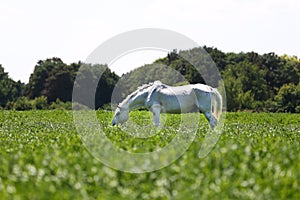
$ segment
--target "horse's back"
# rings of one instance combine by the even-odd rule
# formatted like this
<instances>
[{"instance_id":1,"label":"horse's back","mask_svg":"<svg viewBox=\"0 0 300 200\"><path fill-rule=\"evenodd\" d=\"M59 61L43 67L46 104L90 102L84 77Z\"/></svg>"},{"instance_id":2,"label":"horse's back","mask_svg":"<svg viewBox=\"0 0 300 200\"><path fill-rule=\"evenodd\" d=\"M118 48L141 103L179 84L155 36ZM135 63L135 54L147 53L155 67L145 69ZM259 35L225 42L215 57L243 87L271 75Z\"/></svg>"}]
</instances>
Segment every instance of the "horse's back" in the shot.
<instances>
[{"instance_id":1,"label":"horse's back","mask_svg":"<svg viewBox=\"0 0 300 200\"><path fill-rule=\"evenodd\" d=\"M208 85L202 84L198 83L200 84L195 84L190 86L195 90L197 90L203 92L212 92L213 88L212 87Z\"/></svg>"},{"instance_id":2,"label":"horse's back","mask_svg":"<svg viewBox=\"0 0 300 200\"><path fill-rule=\"evenodd\" d=\"M162 106L162 112L171 113L182 113L194 111L196 106L195 101L195 99L193 93L193 89L190 85L187 85L183 86L166 86L162 88L160 88L157 92L157 99L156 99Z\"/></svg>"}]
</instances>

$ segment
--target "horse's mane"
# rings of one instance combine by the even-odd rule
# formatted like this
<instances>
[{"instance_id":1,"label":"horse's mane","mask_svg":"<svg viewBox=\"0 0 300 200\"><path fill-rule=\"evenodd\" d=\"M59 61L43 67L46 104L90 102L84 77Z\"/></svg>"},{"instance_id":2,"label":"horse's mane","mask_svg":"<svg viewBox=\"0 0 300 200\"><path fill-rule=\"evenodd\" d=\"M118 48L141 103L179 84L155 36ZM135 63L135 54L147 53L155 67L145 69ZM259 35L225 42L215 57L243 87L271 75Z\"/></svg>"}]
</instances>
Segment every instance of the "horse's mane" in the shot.
<instances>
[{"instance_id":1,"label":"horse's mane","mask_svg":"<svg viewBox=\"0 0 300 200\"><path fill-rule=\"evenodd\" d=\"M136 90L127 96L118 106L119 107L121 107L126 103L132 98L140 92L150 87L155 86L161 86L165 84L163 84L159 81L153 81L155 82L150 82L146 84L144 84L138 87L137 90Z\"/></svg>"}]
</instances>

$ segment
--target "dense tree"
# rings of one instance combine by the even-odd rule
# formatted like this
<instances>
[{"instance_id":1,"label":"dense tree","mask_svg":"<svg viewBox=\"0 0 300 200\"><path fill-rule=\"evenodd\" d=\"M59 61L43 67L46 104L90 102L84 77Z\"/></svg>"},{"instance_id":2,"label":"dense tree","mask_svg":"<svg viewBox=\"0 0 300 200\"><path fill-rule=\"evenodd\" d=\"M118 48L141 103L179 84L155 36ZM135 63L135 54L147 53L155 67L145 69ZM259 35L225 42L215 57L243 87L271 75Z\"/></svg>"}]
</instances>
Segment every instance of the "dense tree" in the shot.
<instances>
[{"instance_id":1,"label":"dense tree","mask_svg":"<svg viewBox=\"0 0 300 200\"><path fill-rule=\"evenodd\" d=\"M49 102L53 102L54 101L58 98L64 102L73 100L72 99L73 82L73 78L72 75L69 71L61 70L63 71L58 71L54 74L46 79L43 90L42 90L41 94L47 97Z\"/></svg>"},{"instance_id":2,"label":"dense tree","mask_svg":"<svg viewBox=\"0 0 300 200\"><path fill-rule=\"evenodd\" d=\"M30 77L29 82L26 87L26 94L30 99L34 99L36 97L43 95L45 88L46 81L50 76L54 76L54 71L59 71L57 70L62 69L67 65L65 64L64 64L60 58L50 58L52 59L47 59L44 61L40 60L35 67L33 72Z\"/></svg>"},{"instance_id":3,"label":"dense tree","mask_svg":"<svg viewBox=\"0 0 300 200\"><path fill-rule=\"evenodd\" d=\"M226 54L216 48L204 46L203 49L208 52L208 53L211 57L214 62L220 71L224 70L227 64L226 58Z\"/></svg>"},{"instance_id":4,"label":"dense tree","mask_svg":"<svg viewBox=\"0 0 300 200\"><path fill-rule=\"evenodd\" d=\"M228 106L229 110L252 109L258 109L262 106L262 102L266 101L269 97L269 90L265 78L266 72L258 67L258 66L246 61L233 65L228 65L223 73L223 76L226 90Z\"/></svg>"},{"instance_id":5,"label":"dense tree","mask_svg":"<svg viewBox=\"0 0 300 200\"><path fill-rule=\"evenodd\" d=\"M73 100L77 102L85 105L91 108L98 108L103 106L111 102L111 97L114 87L119 79L119 78L116 74L111 72L107 66L108 65L100 65L82 64L80 69L78 72L74 86L77 92L79 91L75 97L73 95Z\"/></svg>"},{"instance_id":6,"label":"dense tree","mask_svg":"<svg viewBox=\"0 0 300 200\"><path fill-rule=\"evenodd\" d=\"M300 63L298 59L297 61L297 57L290 57L285 55L281 57L281 59L284 64L281 65L278 71L279 75L279 80L276 80L280 83L278 84L280 87L285 84L292 83L296 85L300 82Z\"/></svg>"},{"instance_id":7,"label":"dense tree","mask_svg":"<svg viewBox=\"0 0 300 200\"><path fill-rule=\"evenodd\" d=\"M5 72L1 64L0 67L0 107L5 107L6 103L10 101L13 101L22 95L24 88L24 84L19 81L17 82L13 81L10 77L9 79L8 73Z\"/></svg>"},{"instance_id":8,"label":"dense tree","mask_svg":"<svg viewBox=\"0 0 300 200\"><path fill-rule=\"evenodd\" d=\"M275 97L275 100L277 104L277 111L280 112L300 112L300 83L297 84L299 85L292 84L294 83L290 83L288 84L284 84L280 89L278 93Z\"/></svg>"},{"instance_id":9,"label":"dense tree","mask_svg":"<svg viewBox=\"0 0 300 200\"><path fill-rule=\"evenodd\" d=\"M64 63L61 59L57 58L51 58L43 61L39 61L35 67L33 74L31 74L29 82L26 88L26 92L27 96L31 99L41 96L45 96L49 103L54 102L58 99L64 102L72 101L72 97L74 82L78 73L80 73L80 79L86 79L92 83L98 85L97 90L95 96L96 108L103 106L105 104L110 102L110 95L119 77L108 69L107 66L101 65L87 65L80 62L68 65ZM84 92L88 92L90 88L86 87L88 88L83 89ZM84 88L84 85L76 85L77 89L79 87ZM98 83L94 83L102 76ZM81 66L82 70L78 72ZM80 102L80 99L77 100Z\"/></svg>"},{"instance_id":10,"label":"dense tree","mask_svg":"<svg viewBox=\"0 0 300 200\"><path fill-rule=\"evenodd\" d=\"M111 102L111 98L113 90L119 79L119 78L115 73L111 72L109 68L106 66L105 65L105 69L97 85L97 88L95 96L95 104L96 108L102 107L103 106ZM95 65L99 68L99 65Z\"/></svg>"}]
</instances>

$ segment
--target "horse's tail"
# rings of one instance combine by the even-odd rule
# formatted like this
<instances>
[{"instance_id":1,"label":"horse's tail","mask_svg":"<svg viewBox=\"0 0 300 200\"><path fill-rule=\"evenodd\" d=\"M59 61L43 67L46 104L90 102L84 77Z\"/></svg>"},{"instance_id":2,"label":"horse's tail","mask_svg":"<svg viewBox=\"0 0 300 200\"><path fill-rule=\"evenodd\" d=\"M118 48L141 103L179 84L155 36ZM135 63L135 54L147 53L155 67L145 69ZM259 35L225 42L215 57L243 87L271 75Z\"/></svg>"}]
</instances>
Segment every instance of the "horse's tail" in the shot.
<instances>
[{"instance_id":1,"label":"horse's tail","mask_svg":"<svg viewBox=\"0 0 300 200\"><path fill-rule=\"evenodd\" d=\"M218 90L214 88L212 94L212 110L214 117L218 120L219 120L222 113L222 97L218 91Z\"/></svg>"}]
</instances>

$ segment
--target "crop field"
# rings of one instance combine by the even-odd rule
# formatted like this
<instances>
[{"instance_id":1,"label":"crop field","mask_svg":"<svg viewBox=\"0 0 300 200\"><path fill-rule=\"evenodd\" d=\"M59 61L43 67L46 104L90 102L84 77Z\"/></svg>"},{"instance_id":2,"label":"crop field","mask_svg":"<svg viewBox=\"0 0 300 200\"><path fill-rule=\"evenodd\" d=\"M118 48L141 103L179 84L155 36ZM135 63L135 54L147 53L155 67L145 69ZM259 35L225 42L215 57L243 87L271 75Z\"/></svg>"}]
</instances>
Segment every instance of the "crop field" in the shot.
<instances>
[{"instance_id":1,"label":"crop field","mask_svg":"<svg viewBox=\"0 0 300 200\"><path fill-rule=\"evenodd\" d=\"M300 114L270 113L227 113L223 131L218 142L205 158L198 158L199 147L208 129L208 124L201 115L200 124L195 139L187 151L177 160L168 166L157 171L139 174L127 173L110 168L94 158L86 148L75 128L71 111L53 110L55 111L28 111L24 112L10 111L1 111L0 116L0 199L108 199L219 199L300 199ZM113 114L108 111L97 111L98 119L112 143L127 151L138 152L147 152L166 146L176 135L176 125L177 115L169 116L164 128L153 131L157 133L148 138L136 138L121 131L119 127L109 125ZM146 111L136 111L131 114L131 118L137 122L144 123L143 116L150 116Z\"/></svg>"}]
</instances>

